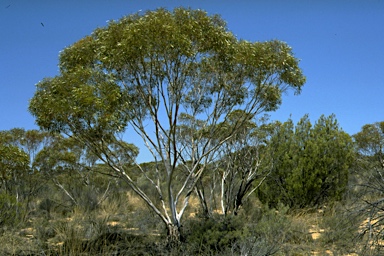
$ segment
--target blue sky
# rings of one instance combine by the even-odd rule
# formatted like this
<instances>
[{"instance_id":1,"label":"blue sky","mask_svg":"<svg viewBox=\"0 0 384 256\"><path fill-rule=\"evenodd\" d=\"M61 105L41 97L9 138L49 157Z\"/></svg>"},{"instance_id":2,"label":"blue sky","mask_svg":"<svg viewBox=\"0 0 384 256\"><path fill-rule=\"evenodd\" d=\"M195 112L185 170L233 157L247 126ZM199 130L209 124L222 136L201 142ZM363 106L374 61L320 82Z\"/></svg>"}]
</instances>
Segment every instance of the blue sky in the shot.
<instances>
[{"instance_id":1,"label":"blue sky","mask_svg":"<svg viewBox=\"0 0 384 256\"><path fill-rule=\"evenodd\" d=\"M6 130L17 127L28 129L37 129L33 118L28 112L28 102L35 92L35 84L44 78L57 75L59 51L92 32L95 28L106 26L106 20L117 19L132 13L164 7L170 9L181 6L204 9L210 14L219 14L227 21L229 29L239 38L255 41L264 41L274 39L285 41L292 47L296 57L302 60L300 65L308 79L300 96L294 96L292 92L284 96L283 103L279 110L271 114L271 119L285 121L291 116L295 122L307 113L314 122L322 114L329 115L334 113L342 128L350 134L357 133L364 124L384 120L383 112L384 80L384 0L310 0L244 0L180 1L86 0L65 0L0 0L0 130Z\"/></svg>"}]
</instances>

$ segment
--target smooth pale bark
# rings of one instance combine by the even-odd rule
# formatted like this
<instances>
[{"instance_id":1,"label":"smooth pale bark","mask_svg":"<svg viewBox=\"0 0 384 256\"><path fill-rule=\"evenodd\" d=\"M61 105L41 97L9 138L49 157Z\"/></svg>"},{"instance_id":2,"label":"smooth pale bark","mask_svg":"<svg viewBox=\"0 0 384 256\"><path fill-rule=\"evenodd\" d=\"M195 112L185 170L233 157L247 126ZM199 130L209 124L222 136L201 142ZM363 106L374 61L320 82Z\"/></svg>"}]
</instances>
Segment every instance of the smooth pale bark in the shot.
<instances>
[{"instance_id":1,"label":"smooth pale bark","mask_svg":"<svg viewBox=\"0 0 384 256\"><path fill-rule=\"evenodd\" d=\"M125 180L131 187L163 221L168 228L168 235L177 239L181 220L194 190L209 164L213 161L218 150L239 131L249 117L253 118L263 112L276 110L281 103L281 94L291 88L298 94L306 81L288 44L276 41L254 43L238 39L228 30L224 21L216 15L210 17L205 11L177 8L171 12L163 9L147 12L142 15L134 14L109 23L106 28L101 28L60 52L60 75L54 78L45 79L37 85L37 91L30 104L30 110L41 128L66 134L77 139L93 150L100 160L109 165L115 173ZM153 198L133 180L128 171L119 162L109 144L114 143L128 125L140 136L152 155L156 166L153 172L148 172L136 166L146 180L157 192L157 198ZM227 119L232 112L242 108L244 115L224 134L219 124ZM155 204L158 199L161 205Z\"/></svg>"}]
</instances>

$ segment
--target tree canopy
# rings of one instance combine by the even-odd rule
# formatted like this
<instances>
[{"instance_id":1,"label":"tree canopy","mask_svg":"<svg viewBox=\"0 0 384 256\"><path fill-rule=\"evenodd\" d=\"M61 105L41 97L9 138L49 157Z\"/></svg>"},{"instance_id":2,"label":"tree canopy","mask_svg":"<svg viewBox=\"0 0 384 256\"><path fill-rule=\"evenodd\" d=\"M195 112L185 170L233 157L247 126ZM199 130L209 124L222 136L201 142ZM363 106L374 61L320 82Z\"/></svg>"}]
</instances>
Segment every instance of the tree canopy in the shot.
<instances>
[{"instance_id":1,"label":"tree canopy","mask_svg":"<svg viewBox=\"0 0 384 256\"><path fill-rule=\"evenodd\" d=\"M384 168L384 122L377 122L372 124L367 124L362 127L361 131L353 136L358 152L363 156L369 157L374 159L374 161L380 168Z\"/></svg>"},{"instance_id":2,"label":"tree canopy","mask_svg":"<svg viewBox=\"0 0 384 256\"><path fill-rule=\"evenodd\" d=\"M160 9L142 14L133 14L109 23L107 27L100 28L62 51L59 60L60 74L52 78L46 78L37 84L37 90L30 102L30 111L36 118L37 123L42 129L63 133L82 142L126 181L131 187L167 225L170 233L180 228L180 221L194 187L200 178L207 163L211 162L216 152L224 142L237 133L251 119L263 112L276 110L282 102L282 93L291 88L297 95L306 81L289 45L281 41L253 42L238 39L228 30L225 22L217 15L209 16L205 11L180 8L171 11ZM128 126L141 136L158 166L153 176L146 176L148 183L154 186L162 203L160 208L131 177L128 171L115 157L111 145L123 144L119 136ZM223 133L219 124L227 121L231 113L238 110L242 113L231 126L231 131ZM180 164L186 168L185 180L176 179ZM185 127L183 144L178 139L180 127Z\"/></svg>"}]
</instances>

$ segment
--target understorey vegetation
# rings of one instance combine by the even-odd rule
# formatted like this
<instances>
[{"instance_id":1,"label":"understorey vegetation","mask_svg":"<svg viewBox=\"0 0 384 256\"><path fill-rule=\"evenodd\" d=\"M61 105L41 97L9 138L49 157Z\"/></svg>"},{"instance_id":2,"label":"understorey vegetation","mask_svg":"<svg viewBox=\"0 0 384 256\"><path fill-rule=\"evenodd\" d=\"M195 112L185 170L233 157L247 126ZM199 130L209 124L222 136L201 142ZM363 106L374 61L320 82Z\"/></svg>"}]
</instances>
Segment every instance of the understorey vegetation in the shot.
<instances>
[{"instance_id":1,"label":"understorey vegetation","mask_svg":"<svg viewBox=\"0 0 384 256\"><path fill-rule=\"evenodd\" d=\"M246 148L229 154L223 154L207 168L206 173L194 190L184 216L180 239L177 244L169 242L167 227L145 202L107 165L98 162L96 158L72 139L36 130L27 131L17 128L7 131L1 131L2 166L0 205L2 210L0 215L1 255L172 255L289 255L293 253L300 255L316 252L320 254L331 252L342 255L376 255L382 251L383 213L382 208L382 170L380 146L381 140L374 141L366 128L351 138L338 127L334 116L320 118L312 127L307 116L294 125L291 119L284 123L270 123L259 126L259 134L264 139L258 149L250 146L251 140L247 140ZM292 185L290 176L294 174L300 187L303 183L296 169L301 168L303 175L312 170L296 164L310 161L320 164L328 161L330 167L342 166L336 171L321 175L325 164L320 165L315 181L324 183L311 185L319 188L318 193L314 190L304 196ZM147 183L147 176L156 172L156 162L140 163L140 168L133 163L126 162L126 167L135 182L146 190L149 196L156 195L156 190ZM316 138L315 133L329 131L332 138L326 143L327 137L323 134L316 150L346 151L342 154L318 154L309 158L296 145L311 145ZM245 182L244 175L261 168L248 189L243 188ZM282 136L294 136L289 139L291 148L283 150L275 149L287 147L287 143L275 143ZM299 135L303 124L306 124L306 133ZM186 173L180 165L180 180ZM374 124L377 134L381 136L378 124ZM161 207L161 197L154 204ZM252 168L251 159L257 159ZM305 186L310 186L309 177ZM341 141L335 142L339 135Z\"/></svg>"}]
</instances>

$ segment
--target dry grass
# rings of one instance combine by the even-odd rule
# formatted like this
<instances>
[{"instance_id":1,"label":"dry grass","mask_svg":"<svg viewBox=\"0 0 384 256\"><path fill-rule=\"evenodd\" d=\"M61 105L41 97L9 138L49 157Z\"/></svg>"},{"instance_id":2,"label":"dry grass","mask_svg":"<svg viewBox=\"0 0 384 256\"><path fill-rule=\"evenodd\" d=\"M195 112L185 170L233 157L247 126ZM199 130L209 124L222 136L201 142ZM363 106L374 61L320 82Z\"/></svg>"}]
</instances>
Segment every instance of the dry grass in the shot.
<instances>
[{"instance_id":1,"label":"dry grass","mask_svg":"<svg viewBox=\"0 0 384 256\"><path fill-rule=\"evenodd\" d=\"M137 255L148 249L159 253L163 233L165 229L158 217L149 211L145 203L132 193L125 193L119 198L108 198L100 204L98 208L92 211L87 211L77 206L66 216L59 212L52 211L49 218L44 214L36 214L31 220L17 230L4 230L0 240L1 245L0 254L5 255L21 255L27 252L37 252L49 255L97 255L93 248L97 248L99 254L112 255L118 250L137 250ZM357 247L361 247L358 240L352 241L361 230L358 221L356 231L350 224L353 220L342 222L346 218L351 218L339 207L335 206L319 210L315 209L309 209L292 212L284 208L277 210L261 210L261 205L257 204L243 211L239 217L243 226L241 231L233 233L241 238L235 245L245 252L257 252L257 248L261 254L253 253L247 255L263 255L261 248L270 246L276 250L276 255L345 255L354 256L359 255ZM196 224L200 221L194 210L199 207L199 201L192 197L190 207L186 213L186 221L194 220ZM184 244L189 248L182 251L187 254L202 245ZM216 255L212 250L210 255ZM367 225L366 221L362 225ZM226 255L223 251L222 255Z\"/></svg>"}]
</instances>

